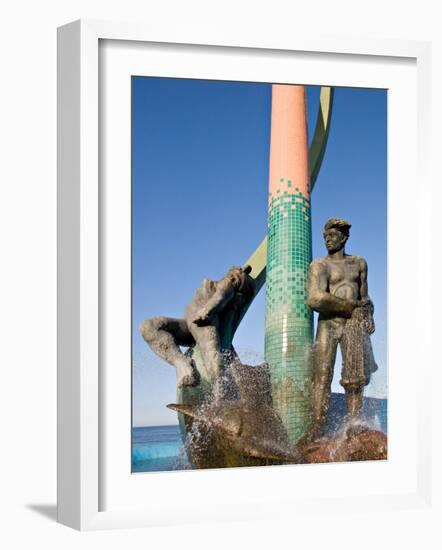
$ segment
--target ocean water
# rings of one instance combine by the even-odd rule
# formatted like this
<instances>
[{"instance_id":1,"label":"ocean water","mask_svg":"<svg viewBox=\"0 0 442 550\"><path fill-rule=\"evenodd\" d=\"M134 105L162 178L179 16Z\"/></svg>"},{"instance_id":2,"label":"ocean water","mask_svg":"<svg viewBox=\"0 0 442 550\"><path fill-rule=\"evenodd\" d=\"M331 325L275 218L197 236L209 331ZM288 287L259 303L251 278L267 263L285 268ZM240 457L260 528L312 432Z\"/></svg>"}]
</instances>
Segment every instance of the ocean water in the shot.
<instances>
[{"instance_id":1,"label":"ocean water","mask_svg":"<svg viewBox=\"0 0 442 550\"><path fill-rule=\"evenodd\" d=\"M132 431L132 473L180 470L191 468L186 457L178 425L170 425L168 426L134 427ZM373 425L373 427L387 433L387 399L366 398L363 402L362 417ZM345 399L343 394L332 393L331 397L328 427L328 431L333 432L339 430L345 414Z\"/></svg>"},{"instance_id":2,"label":"ocean water","mask_svg":"<svg viewBox=\"0 0 442 550\"><path fill-rule=\"evenodd\" d=\"M132 428L132 472L170 471L180 469L187 469L188 465L185 459L182 450L183 445L178 424L168 426L136 427Z\"/></svg>"},{"instance_id":3,"label":"ocean water","mask_svg":"<svg viewBox=\"0 0 442 550\"><path fill-rule=\"evenodd\" d=\"M388 425L387 420L388 403L387 399L381 399L368 397L364 397L361 414L361 418L371 424L374 429L380 430L387 434ZM339 430L342 425L346 411L345 395L341 393L331 393L327 430L331 433Z\"/></svg>"}]
</instances>

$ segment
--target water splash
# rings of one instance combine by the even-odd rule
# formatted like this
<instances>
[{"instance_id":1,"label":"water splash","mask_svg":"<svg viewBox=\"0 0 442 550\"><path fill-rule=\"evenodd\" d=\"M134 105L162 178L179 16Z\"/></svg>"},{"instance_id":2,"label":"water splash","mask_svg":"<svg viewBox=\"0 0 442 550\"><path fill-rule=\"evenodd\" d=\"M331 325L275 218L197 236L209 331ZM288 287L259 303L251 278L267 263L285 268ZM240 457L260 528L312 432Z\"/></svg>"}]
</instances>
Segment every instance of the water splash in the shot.
<instances>
[{"instance_id":1,"label":"water splash","mask_svg":"<svg viewBox=\"0 0 442 550\"><path fill-rule=\"evenodd\" d=\"M341 428L337 431L321 438L301 449L307 463L340 462L367 460L385 460L387 457L387 436L375 426L373 422L367 421L363 419L351 419L345 421Z\"/></svg>"},{"instance_id":2,"label":"water splash","mask_svg":"<svg viewBox=\"0 0 442 550\"><path fill-rule=\"evenodd\" d=\"M174 467L175 470L191 470L192 466L189 461L188 456L188 448L186 447L186 443L184 443L180 448L179 453L176 459Z\"/></svg>"}]
</instances>

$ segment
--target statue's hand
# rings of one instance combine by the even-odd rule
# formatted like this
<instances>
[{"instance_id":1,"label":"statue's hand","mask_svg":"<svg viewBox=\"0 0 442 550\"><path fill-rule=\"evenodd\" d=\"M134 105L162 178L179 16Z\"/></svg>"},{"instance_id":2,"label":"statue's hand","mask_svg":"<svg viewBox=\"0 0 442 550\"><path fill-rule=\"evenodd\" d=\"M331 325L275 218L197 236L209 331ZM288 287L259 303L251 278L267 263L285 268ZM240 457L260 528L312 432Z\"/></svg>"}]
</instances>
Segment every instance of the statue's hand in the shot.
<instances>
[{"instance_id":1,"label":"statue's hand","mask_svg":"<svg viewBox=\"0 0 442 550\"><path fill-rule=\"evenodd\" d=\"M370 298L366 297L359 300L354 300L354 309L359 308L366 308L370 310L370 311L372 315L374 311L374 307L373 303Z\"/></svg>"},{"instance_id":2,"label":"statue's hand","mask_svg":"<svg viewBox=\"0 0 442 550\"><path fill-rule=\"evenodd\" d=\"M360 305L360 300L349 299L345 301L347 310L346 314L342 316L344 316L349 318L353 316L357 309Z\"/></svg>"}]
</instances>

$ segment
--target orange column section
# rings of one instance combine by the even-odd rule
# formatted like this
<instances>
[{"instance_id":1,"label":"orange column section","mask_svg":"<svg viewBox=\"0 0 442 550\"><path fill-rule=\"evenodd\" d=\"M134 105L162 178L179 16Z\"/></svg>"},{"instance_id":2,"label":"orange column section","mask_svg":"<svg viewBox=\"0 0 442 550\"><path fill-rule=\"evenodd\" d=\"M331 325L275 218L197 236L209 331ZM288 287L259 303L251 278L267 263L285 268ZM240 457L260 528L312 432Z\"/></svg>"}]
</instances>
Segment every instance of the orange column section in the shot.
<instances>
[{"instance_id":1,"label":"orange column section","mask_svg":"<svg viewBox=\"0 0 442 550\"><path fill-rule=\"evenodd\" d=\"M306 95L304 86L284 85L272 85L272 92L271 137L270 152L269 193L275 196L278 189L283 194L286 190L290 195L296 186L305 197L309 198L308 141L306 117ZM288 187L289 180L293 186Z\"/></svg>"}]
</instances>

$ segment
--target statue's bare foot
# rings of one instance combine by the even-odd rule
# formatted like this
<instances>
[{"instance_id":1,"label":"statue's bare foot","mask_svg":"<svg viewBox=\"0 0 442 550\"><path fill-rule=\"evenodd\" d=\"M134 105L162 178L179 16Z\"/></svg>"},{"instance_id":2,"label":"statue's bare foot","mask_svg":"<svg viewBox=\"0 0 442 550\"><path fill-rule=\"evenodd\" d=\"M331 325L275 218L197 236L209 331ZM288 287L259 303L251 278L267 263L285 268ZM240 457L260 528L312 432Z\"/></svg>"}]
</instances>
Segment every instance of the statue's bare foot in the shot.
<instances>
[{"instance_id":1,"label":"statue's bare foot","mask_svg":"<svg viewBox=\"0 0 442 550\"><path fill-rule=\"evenodd\" d=\"M188 361L177 366L177 387L187 386L194 387L199 385L200 381L200 376L196 368L195 364L193 360Z\"/></svg>"}]
</instances>

